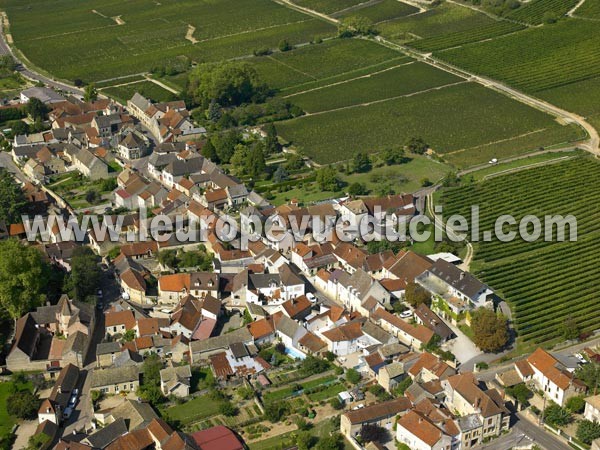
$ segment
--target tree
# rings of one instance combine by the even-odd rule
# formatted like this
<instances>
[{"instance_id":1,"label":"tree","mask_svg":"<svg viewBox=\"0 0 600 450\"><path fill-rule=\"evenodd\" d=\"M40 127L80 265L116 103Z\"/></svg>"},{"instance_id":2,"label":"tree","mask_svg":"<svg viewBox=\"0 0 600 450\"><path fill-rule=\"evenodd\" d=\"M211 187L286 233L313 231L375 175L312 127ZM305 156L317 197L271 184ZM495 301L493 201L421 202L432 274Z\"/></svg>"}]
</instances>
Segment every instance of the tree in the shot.
<instances>
[{"instance_id":1,"label":"tree","mask_svg":"<svg viewBox=\"0 0 600 450\"><path fill-rule=\"evenodd\" d=\"M281 144L279 142L275 125L273 123L269 123L263 128L266 134L265 141L265 151L267 155L273 154L281 152L282 148Z\"/></svg>"},{"instance_id":2,"label":"tree","mask_svg":"<svg viewBox=\"0 0 600 450\"><path fill-rule=\"evenodd\" d=\"M339 410L343 409L344 405L337 396L333 397L332 397L329 402L330 406L334 408L335 410Z\"/></svg>"},{"instance_id":3,"label":"tree","mask_svg":"<svg viewBox=\"0 0 600 450\"><path fill-rule=\"evenodd\" d=\"M421 186L424 187L428 187L433 185L433 181L432 183L429 178L425 177L421 179Z\"/></svg>"},{"instance_id":4,"label":"tree","mask_svg":"<svg viewBox=\"0 0 600 450\"><path fill-rule=\"evenodd\" d=\"M18 241L10 239L0 243L0 314L7 313L9 317L15 320L34 308L43 304L46 299L47 286L50 270L48 265L42 260L41 253L33 247L26 246Z\"/></svg>"},{"instance_id":5,"label":"tree","mask_svg":"<svg viewBox=\"0 0 600 450\"><path fill-rule=\"evenodd\" d=\"M95 189L91 189L86 192L85 197L86 201L91 204L95 203L99 200L100 196L96 190Z\"/></svg>"},{"instance_id":6,"label":"tree","mask_svg":"<svg viewBox=\"0 0 600 450\"><path fill-rule=\"evenodd\" d=\"M411 153L418 154L423 154L427 151L429 146L426 143L421 137L412 137L407 140L406 147Z\"/></svg>"},{"instance_id":7,"label":"tree","mask_svg":"<svg viewBox=\"0 0 600 450\"><path fill-rule=\"evenodd\" d=\"M400 396L404 395L405 391L410 387L412 383L412 379L408 376L402 380L397 386L395 390L396 393Z\"/></svg>"},{"instance_id":8,"label":"tree","mask_svg":"<svg viewBox=\"0 0 600 450\"><path fill-rule=\"evenodd\" d=\"M344 38L360 35L367 36L378 34L378 32L371 20L363 16L351 16L341 20L338 29L338 36Z\"/></svg>"},{"instance_id":9,"label":"tree","mask_svg":"<svg viewBox=\"0 0 600 450\"><path fill-rule=\"evenodd\" d=\"M371 160L366 152L357 152L353 158L353 162L352 163L353 167L353 171L359 173L367 172L371 170L372 166Z\"/></svg>"},{"instance_id":10,"label":"tree","mask_svg":"<svg viewBox=\"0 0 600 450\"><path fill-rule=\"evenodd\" d=\"M543 413L544 417L544 421L552 426L563 426L568 424L572 421L572 417L570 412L564 408L561 407L557 404L553 403L546 407Z\"/></svg>"},{"instance_id":11,"label":"tree","mask_svg":"<svg viewBox=\"0 0 600 450\"><path fill-rule=\"evenodd\" d=\"M382 161L387 165L392 165L407 163L410 159L405 156L405 151L400 147L396 147L394 148L390 148L382 150L379 155Z\"/></svg>"},{"instance_id":12,"label":"tree","mask_svg":"<svg viewBox=\"0 0 600 450\"><path fill-rule=\"evenodd\" d=\"M577 339L580 333L580 329L578 324L576 320L570 315L562 322L560 326L562 337L566 340L573 340Z\"/></svg>"},{"instance_id":13,"label":"tree","mask_svg":"<svg viewBox=\"0 0 600 450\"><path fill-rule=\"evenodd\" d=\"M207 158L216 163L220 162L218 158L218 156L215 147L211 141L212 140L207 140L207 141L204 145L201 150L201 154L206 158Z\"/></svg>"},{"instance_id":14,"label":"tree","mask_svg":"<svg viewBox=\"0 0 600 450\"><path fill-rule=\"evenodd\" d=\"M228 401L226 401L219 406L219 410L220 414L222 414L227 417L232 417L237 415L238 413L238 408L234 406L232 402Z\"/></svg>"},{"instance_id":15,"label":"tree","mask_svg":"<svg viewBox=\"0 0 600 450\"><path fill-rule=\"evenodd\" d=\"M81 301L83 301L90 297L95 295L101 278L101 271L98 265L98 256L88 247L79 246L75 249L72 256L71 267L71 272L69 276L68 283L72 290L74 297Z\"/></svg>"},{"instance_id":16,"label":"tree","mask_svg":"<svg viewBox=\"0 0 600 450\"><path fill-rule=\"evenodd\" d=\"M24 194L19 184L15 180L13 176L7 171L2 171L0 174L0 220L7 224L20 223L21 221L21 213L27 202Z\"/></svg>"},{"instance_id":17,"label":"tree","mask_svg":"<svg viewBox=\"0 0 600 450\"><path fill-rule=\"evenodd\" d=\"M315 357L309 354L302 362L299 369L301 373L307 375L313 375L318 373L322 373L330 368L330 364L328 361Z\"/></svg>"},{"instance_id":18,"label":"tree","mask_svg":"<svg viewBox=\"0 0 600 450\"><path fill-rule=\"evenodd\" d=\"M256 103L264 100L269 92L268 87L260 79L257 72L253 66L247 63L236 61L228 61L215 64L201 64L189 74L188 91L194 101L205 109L214 101L225 107L232 106L238 106L244 103Z\"/></svg>"},{"instance_id":19,"label":"tree","mask_svg":"<svg viewBox=\"0 0 600 450\"><path fill-rule=\"evenodd\" d=\"M576 433L576 438L588 445L591 445L592 441L600 438L600 423L587 420L582 420L578 425Z\"/></svg>"},{"instance_id":20,"label":"tree","mask_svg":"<svg viewBox=\"0 0 600 450\"><path fill-rule=\"evenodd\" d=\"M529 404L528 400L533 397L533 393L524 383L520 383L511 387L506 387L506 393L512 396L523 406L527 406Z\"/></svg>"},{"instance_id":21,"label":"tree","mask_svg":"<svg viewBox=\"0 0 600 450\"><path fill-rule=\"evenodd\" d=\"M565 407L572 413L577 414L582 413L585 407L585 402L584 397L580 396L573 396L575 397L570 397L566 402Z\"/></svg>"},{"instance_id":22,"label":"tree","mask_svg":"<svg viewBox=\"0 0 600 450\"><path fill-rule=\"evenodd\" d=\"M346 380L352 384L356 384L359 383L362 378L361 374L355 369L351 368L347 370L346 375Z\"/></svg>"},{"instance_id":23,"label":"tree","mask_svg":"<svg viewBox=\"0 0 600 450\"><path fill-rule=\"evenodd\" d=\"M485 352L496 352L503 348L508 341L508 323L506 317L497 314L490 309L484 308L478 308L472 315L471 324L471 328L473 332L473 339L478 348Z\"/></svg>"},{"instance_id":24,"label":"tree","mask_svg":"<svg viewBox=\"0 0 600 450\"><path fill-rule=\"evenodd\" d=\"M283 165L278 165L277 168L273 174L273 181L276 183L280 183L287 180L289 177L289 175L287 171L284 167Z\"/></svg>"},{"instance_id":25,"label":"tree","mask_svg":"<svg viewBox=\"0 0 600 450\"><path fill-rule=\"evenodd\" d=\"M240 136L235 130L231 130L224 133L216 135L212 137L212 142L215 148L219 163L229 163L231 158L236 150L236 147L240 141Z\"/></svg>"},{"instance_id":26,"label":"tree","mask_svg":"<svg viewBox=\"0 0 600 450\"><path fill-rule=\"evenodd\" d=\"M387 431L383 427L373 424L366 424L360 429L359 435L363 443L382 441L386 440L387 436Z\"/></svg>"},{"instance_id":27,"label":"tree","mask_svg":"<svg viewBox=\"0 0 600 450\"><path fill-rule=\"evenodd\" d=\"M49 109L42 101L35 97L32 97L28 102L28 103L24 105L24 112L28 115L34 120L39 119L46 120Z\"/></svg>"},{"instance_id":28,"label":"tree","mask_svg":"<svg viewBox=\"0 0 600 450\"><path fill-rule=\"evenodd\" d=\"M584 382L584 383L593 394L596 395L598 386L600 386L600 365L594 361L582 365L576 370L575 374L577 378Z\"/></svg>"},{"instance_id":29,"label":"tree","mask_svg":"<svg viewBox=\"0 0 600 450\"><path fill-rule=\"evenodd\" d=\"M94 102L96 101L98 97L98 93L94 83L89 83L91 84L86 85L84 89L84 101L87 102Z\"/></svg>"},{"instance_id":30,"label":"tree","mask_svg":"<svg viewBox=\"0 0 600 450\"><path fill-rule=\"evenodd\" d=\"M163 367L162 361L158 355L153 353L146 357L142 366L142 371L143 375L141 384L138 393L140 397L154 405L161 404L164 400L164 396L160 388L160 371Z\"/></svg>"},{"instance_id":31,"label":"tree","mask_svg":"<svg viewBox=\"0 0 600 450\"><path fill-rule=\"evenodd\" d=\"M265 412L264 413L265 418L273 423L277 422L286 414L289 409L289 405L285 402L277 401L272 401L266 403L264 407Z\"/></svg>"},{"instance_id":32,"label":"tree","mask_svg":"<svg viewBox=\"0 0 600 450\"><path fill-rule=\"evenodd\" d=\"M368 192L366 185L364 183L354 182L348 187L348 194L353 196L366 195Z\"/></svg>"},{"instance_id":33,"label":"tree","mask_svg":"<svg viewBox=\"0 0 600 450\"><path fill-rule=\"evenodd\" d=\"M285 168L288 170L298 170L304 167L304 161L301 155L294 153L287 155L287 161L285 164Z\"/></svg>"},{"instance_id":34,"label":"tree","mask_svg":"<svg viewBox=\"0 0 600 450\"><path fill-rule=\"evenodd\" d=\"M208 107L206 111L206 118L210 121L214 123L217 123L222 116L221 107L215 100L211 100Z\"/></svg>"},{"instance_id":35,"label":"tree","mask_svg":"<svg viewBox=\"0 0 600 450\"><path fill-rule=\"evenodd\" d=\"M411 305L411 306L416 307L423 303L430 307L431 304L431 294L419 285L413 282L409 282L405 289L405 301Z\"/></svg>"},{"instance_id":36,"label":"tree","mask_svg":"<svg viewBox=\"0 0 600 450\"><path fill-rule=\"evenodd\" d=\"M317 450L341 450L344 448L343 439L340 433L335 433L330 435L320 438L315 448Z\"/></svg>"},{"instance_id":37,"label":"tree","mask_svg":"<svg viewBox=\"0 0 600 450\"><path fill-rule=\"evenodd\" d=\"M309 432L305 431L301 431L296 433L295 443L299 450L307 450L313 447L315 439Z\"/></svg>"},{"instance_id":38,"label":"tree","mask_svg":"<svg viewBox=\"0 0 600 450\"><path fill-rule=\"evenodd\" d=\"M9 415L22 419L35 419L41 402L37 395L28 390L22 390L14 393L7 398L6 403L7 411Z\"/></svg>"},{"instance_id":39,"label":"tree","mask_svg":"<svg viewBox=\"0 0 600 450\"><path fill-rule=\"evenodd\" d=\"M263 149L262 144L256 144L251 147L248 153L246 158L245 165L246 173L252 177L255 178L259 177L266 170L266 165L264 153Z\"/></svg>"},{"instance_id":40,"label":"tree","mask_svg":"<svg viewBox=\"0 0 600 450\"><path fill-rule=\"evenodd\" d=\"M252 399L254 396L254 391L251 387L247 386L244 385L237 389L236 393L243 399L246 400Z\"/></svg>"},{"instance_id":41,"label":"tree","mask_svg":"<svg viewBox=\"0 0 600 450\"><path fill-rule=\"evenodd\" d=\"M281 52L286 52L292 49L293 48L292 46L287 39L284 39L279 42L278 47Z\"/></svg>"},{"instance_id":42,"label":"tree","mask_svg":"<svg viewBox=\"0 0 600 450\"><path fill-rule=\"evenodd\" d=\"M325 167L321 168L317 171L316 178L317 183L320 189L326 191L337 191L340 187L340 181L337 175L336 169L330 166Z\"/></svg>"},{"instance_id":43,"label":"tree","mask_svg":"<svg viewBox=\"0 0 600 450\"><path fill-rule=\"evenodd\" d=\"M6 125L11 131L12 136L22 135L30 133L29 132L29 127L26 123L21 120L11 120L6 123Z\"/></svg>"}]
</instances>

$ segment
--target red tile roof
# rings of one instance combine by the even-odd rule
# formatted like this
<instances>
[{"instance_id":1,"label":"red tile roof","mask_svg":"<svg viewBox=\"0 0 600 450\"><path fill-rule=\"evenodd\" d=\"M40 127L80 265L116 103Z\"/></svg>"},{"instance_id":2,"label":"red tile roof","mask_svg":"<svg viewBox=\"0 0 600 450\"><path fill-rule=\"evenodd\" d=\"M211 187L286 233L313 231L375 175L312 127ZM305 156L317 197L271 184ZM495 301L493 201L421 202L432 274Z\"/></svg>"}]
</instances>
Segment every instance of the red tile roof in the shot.
<instances>
[{"instance_id":1,"label":"red tile roof","mask_svg":"<svg viewBox=\"0 0 600 450\"><path fill-rule=\"evenodd\" d=\"M191 436L198 446L203 450L243 450L244 446L243 445L232 431L224 426L218 426L193 433Z\"/></svg>"}]
</instances>

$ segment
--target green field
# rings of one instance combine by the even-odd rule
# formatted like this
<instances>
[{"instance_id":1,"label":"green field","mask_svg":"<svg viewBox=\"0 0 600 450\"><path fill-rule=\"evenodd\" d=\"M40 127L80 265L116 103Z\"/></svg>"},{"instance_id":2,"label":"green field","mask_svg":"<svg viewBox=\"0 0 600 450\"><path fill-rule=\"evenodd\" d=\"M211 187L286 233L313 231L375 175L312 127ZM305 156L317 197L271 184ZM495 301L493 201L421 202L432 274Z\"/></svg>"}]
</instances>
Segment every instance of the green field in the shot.
<instances>
[{"instance_id":1,"label":"green field","mask_svg":"<svg viewBox=\"0 0 600 450\"><path fill-rule=\"evenodd\" d=\"M476 73L486 75L505 82L525 91L533 93L600 76L600 28L596 22L573 19L565 19L554 25L533 28L501 38L436 53L437 57Z\"/></svg>"},{"instance_id":2,"label":"green field","mask_svg":"<svg viewBox=\"0 0 600 450\"><path fill-rule=\"evenodd\" d=\"M382 0L374 4L370 3L364 6L360 6L344 12L336 16L342 17L355 16L359 16L367 18L376 24L383 21L390 20L420 12L418 8L396 0Z\"/></svg>"},{"instance_id":3,"label":"green field","mask_svg":"<svg viewBox=\"0 0 600 450\"><path fill-rule=\"evenodd\" d=\"M179 421L185 425L196 422L219 413L219 408L222 402L213 400L206 395L202 396L196 397L182 404L170 407L165 411L169 418Z\"/></svg>"},{"instance_id":4,"label":"green field","mask_svg":"<svg viewBox=\"0 0 600 450\"><path fill-rule=\"evenodd\" d=\"M449 3L444 3L440 6L429 10L423 13L397 19L379 24L377 27L384 37L401 42L410 41L416 38L429 38L457 32L467 32L470 30L475 30L487 25L495 23L495 21L483 14L464 7Z\"/></svg>"},{"instance_id":5,"label":"green field","mask_svg":"<svg viewBox=\"0 0 600 450\"><path fill-rule=\"evenodd\" d=\"M62 78L94 81L147 71L159 64L164 64L186 57L197 62L212 61L248 55L258 48L276 48L282 38L293 44L305 43L319 36L326 37L335 33L334 26L268 0L166 0L132 0L125 2L114 0L83 0L76 2L69 0L4 0L3 4L10 21L10 28L16 45L32 63ZM187 40L188 25L195 27L193 37L198 43ZM117 24L116 16L121 24Z\"/></svg>"},{"instance_id":6,"label":"green field","mask_svg":"<svg viewBox=\"0 0 600 450\"><path fill-rule=\"evenodd\" d=\"M329 14L349 8L364 2L367 0L294 0L293 3L303 7L311 9L322 13Z\"/></svg>"},{"instance_id":7,"label":"green field","mask_svg":"<svg viewBox=\"0 0 600 450\"><path fill-rule=\"evenodd\" d=\"M464 83L408 97L393 99L366 106L359 105L341 110L302 117L279 123L277 129L281 136L295 145L307 155L320 163L329 163L349 158L358 151L377 152L387 147L395 146L412 136L423 136L438 154L460 151L470 165L487 161L486 157L478 156L470 157L468 149L500 141L506 143L518 136L533 132L537 132L542 142L545 133L552 133L557 143L580 137L574 128L559 126L550 116L509 99L504 96L472 83ZM522 148L509 146L503 155L495 155L500 157L522 153Z\"/></svg>"},{"instance_id":8,"label":"green field","mask_svg":"<svg viewBox=\"0 0 600 450\"><path fill-rule=\"evenodd\" d=\"M600 93L600 76L597 77L538 92L537 96L553 104L561 107L569 111L573 111L585 116L592 115L600 112L600 105L596 93Z\"/></svg>"},{"instance_id":9,"label":"green field","mask_svg":"<svg viewBox=\"0 0 600 450\"><path fill-rule=\"evenodd\" d=\"M177 95L150 81L146 80L124 85L105 88L101 89L101 92L115 99L124 104L133 96L136 92L156 102L170 101L176 99Z\"/></svg>"},{"instance_id":10,"label":"green field","mask_svg":"<svg viewBox=\"0 0 600 450\"><path fill-rule=\"evenodd\" d=\"M278 53L265 57L255 58L250 60L260 75L272 88L279 89L285 94L292 90L301 90L313 88L317 85L327 84L337 81L357 76L410 60L398 52L377 44L371 41L354 39L335 39L316 45L307 46L290 52Z\"/></svg>"},{"instance_id":11,"label":"green field","mask_svg":"<svg viewBox=\"0 0 600 450\"><path fill-rule=\"evenodd\" d=\"M500 214L510 214L519 221L524 215L532 214L543 219L546 214L574 215L577 220L578 242L544 242L543 238L531 243L520 239L509 242L492 241L476 243L475 258L472 269L512 305L517 333L524 342L539 344L561 338L561 325L570 315L578 322L581 331L590 331L598 328L600 316L597 300L597 291L600 286L600 268L596 263L597 250L600 246L600 224L595 206L600 194L596 187L600 177L600 163L586 156L493 178L483 182L444 190L442 197L445 217L457 213L469 218L471 205L480 205L480 231L494 230L494 222Z\"/></svg>"},{"instance_id":12,"label":"green field","mask_svg":"<svg viewBox=\"0 0 600 450\"><path fill-rule=\"evenodd\" d=\"M542 24L546 18L551 18L556 19L563 16L577 4L580 0L532 0L532 1L508 14L509 18L526 23L534 25Z\"/></svg>"},{"instance_id":13,"label":"green field","mask_svg":"<svg viewBox=\"0 0 600 450\"><path fill-rule=\"evenodd\" d=\"M438 70L427 64L418 62L401 62L399 66L353 80L321 88L316 88L302 94L293 95L285 97L309 113L313 113L332 110L338 108L402 96L409 94L464 81L463 79L446 72Z\"/></svg>"},{"instance_id":14,"label":"green field","mask_svg":"<svg viewBox=\"0 0 600 450\"><path fill-rule=\"evenodd\" d=\"M581 7L574 13L578 16L600 19L600 3L594 0L586 0Z\"/></svg>"},{"instance_id":15,"label":"green field","mask_svg":"<svg viewBox=\"0 0 600 450\"><path fill-rule=\"evenodd\" d=\"M425 52L432 52L476 42L497 37L524 29L525 26L506 21L497 21L472 29L458 31L438 36L418 40L408 43L409 46L417 50Z\"/></svg>"}]
</instances>

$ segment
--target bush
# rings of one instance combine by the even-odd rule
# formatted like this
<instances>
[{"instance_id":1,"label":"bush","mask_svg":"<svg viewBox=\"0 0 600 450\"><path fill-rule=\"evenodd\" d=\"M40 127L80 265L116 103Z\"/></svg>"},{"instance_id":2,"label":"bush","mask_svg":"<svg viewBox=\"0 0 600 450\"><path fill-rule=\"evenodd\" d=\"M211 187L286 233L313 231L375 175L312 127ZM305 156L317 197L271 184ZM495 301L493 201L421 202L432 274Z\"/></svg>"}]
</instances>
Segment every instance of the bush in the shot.
<instances>
[{"instance_id":1,"label":"bush","mask_svg":"<svg viewBox=\"0 0 600 450\"><path fill-rule=\"evenodd\" d=\"M14 393L7 398L6 403L7 412L12 416L22 419L35 419L41 402L38 396L27 390Z\"/></svg>"},{"instance_id":2,"label":"bush","mask_svg":"<svg viewBox=\"0 0 600 450\"><path fill-rule=\"evenodd\" d=\"M219 406L219 412L225 416L230 417L236 416L238 413L238 408L233 405L230 401L226 401Z\"/></svg>"},{"instance_id":3,"label":"bush","mask_svg":"<svg viewBox=\"0 0 600 450\"><path fill-rule=\"evenodd\" d=\"M566 409L561 407L554 403L544 409L544 418L545 422L552 426L564 426L568 424L572 421L572 417L570 412Z\"/></svg>"},{"instance_id":4,"label":"bush","mask_svg":"<svg viewBox=\"0 0 600 450\"><path fill-rule=\"evenodd\" d=\"M585 402L584 397L580 396L576 396L568 399L565 405L566 409L567 409L572 413L577 414L583 412L583 411L585 407Z\"/></svg>"},{"instance_id":5,"label":"bush","mask_svg":"<svg viewBox=\"0 0 600 450\"><path fill-rule=\"evenodd\" d=\"M329 402L330 406L334 408L335 410L339 410L343 409L344 405L336 395L335 397L331 398Z\"/></svg>"},{"instance_id":6,"label":"bush","mask_svg":"<svg viewBox=\"0 0 600 450\"><path fill-rule=\"evenodd\" d=\"M359 383L362 378L361 374L355 369L352 368L347 370L346 375L346 379L349 383L354 384L355 384Z\"/></svg>"},{"instance_id":7,"label":"bush","mask_svg":"<svg viewBox=\"0 0 600 450\"><path fill-rule=\"evenodd\" d=\"M587 420L584 420L579 423L576 433L576 437L585 444L590 445L595 439L600 438L600 423Z\"/></svg>"}]
</instances>

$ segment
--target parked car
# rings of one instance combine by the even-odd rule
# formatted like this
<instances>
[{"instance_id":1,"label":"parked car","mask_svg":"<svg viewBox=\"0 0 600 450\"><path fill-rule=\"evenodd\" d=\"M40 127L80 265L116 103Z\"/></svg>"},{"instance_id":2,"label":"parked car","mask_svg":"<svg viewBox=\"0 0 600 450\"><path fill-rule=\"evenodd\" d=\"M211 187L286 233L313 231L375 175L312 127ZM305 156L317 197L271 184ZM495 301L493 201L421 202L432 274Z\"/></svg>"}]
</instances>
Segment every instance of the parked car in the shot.
<instances>
[{"instance_id":1,"label":"parked car","mask_svg":"<svg viewBox=\"0 0 600 450\"><path fill-rule=\"evenodd\" d=\"M577 353L573 355L577 358L580 363L585 364L588 362L584 356L581 353Z\"/></svg>"},{"instance_id":2,"label":"parked car","mask_svg":"<svg viewBox=\"0 0 600 450\"><path fill-rule=\"evenodd\" d=\"M408 318L412 317L413 314L411 310L407 310L400 313L400 317L403 318Z\"/></svg>"},{"instance_id":3,"label":"parked car","mask_svg":"<svg viewBox=\"0 0 600 450\"><path fill-rule=\"evenodd\" d=\"M73 409L71 406L67 406L64 411L63 413L63 417L64 419L68 419L71 416Z\"/></svg>"},{"instance_id":4,"label":"parked car","mask_svg":"<svg viewBox=\"0 0 600 450\"><path fill-rule=\"evenodd\" d=\"M309 292L309 293L306 294L307 299L312 303L316 303L317 299L315 295Z\"/></svg>"}]
</instances>

